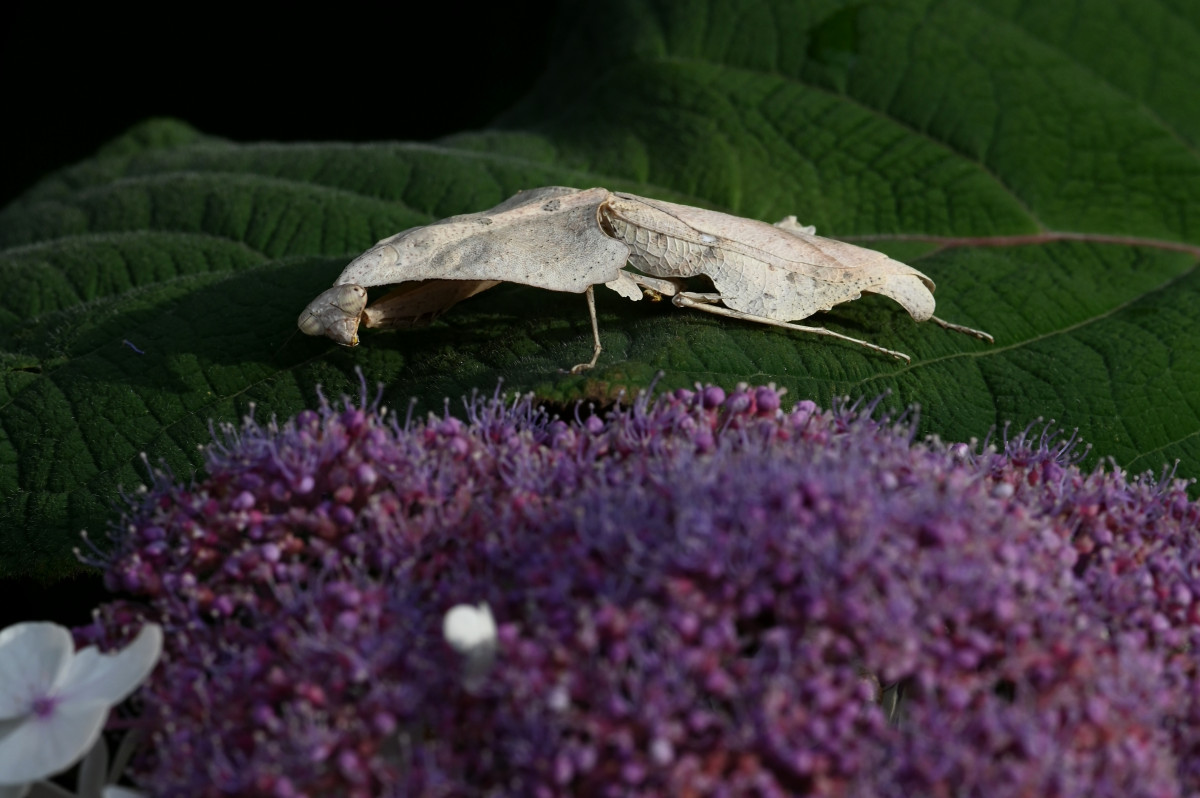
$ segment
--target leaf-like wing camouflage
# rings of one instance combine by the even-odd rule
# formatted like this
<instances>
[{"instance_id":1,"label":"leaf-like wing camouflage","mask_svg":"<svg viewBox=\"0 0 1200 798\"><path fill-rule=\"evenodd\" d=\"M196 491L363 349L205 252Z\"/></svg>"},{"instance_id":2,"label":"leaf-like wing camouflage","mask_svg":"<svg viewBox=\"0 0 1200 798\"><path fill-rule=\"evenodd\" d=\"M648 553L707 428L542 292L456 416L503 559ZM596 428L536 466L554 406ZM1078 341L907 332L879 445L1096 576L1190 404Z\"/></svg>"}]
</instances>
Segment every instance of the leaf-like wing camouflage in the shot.
<instances>
[{"instance_id":1,"label":"leaf-like wing camouflage","mask_svg":"<svg viewBox=\"0 0 1200 798\"><path fill-rule=\"evenodd\" d=\"M610 193L603 187L583 191L560 187L545 187L520 193L488 211L455 216L427 226L411 229L383 240L348 265L336 283L375 286L416 280L439 279L513 282L556 291L583 293L589 286L615 280L628 257L628 247L604 234L597 223L597 207Z\"/></svg>"},{"instance_id":2,"label":"leaf-like wing camouflage","mask_svg":"<svg viewBox=\"0 0 1200 798\"><path fill-rule=\"evenodd\" d=\"M898 301L918 322L928 320L934 312L933 283L926 275L882 253L803 232L798 228L783 227L714 211L617 192L600 210L605 227L631 247L630 261L641 271L660 277L691 277L701 273L710 276L726 307L750 314L785 321L802 319L860 297L862 292L878 293Z\"/></svg>"}]
</instances>

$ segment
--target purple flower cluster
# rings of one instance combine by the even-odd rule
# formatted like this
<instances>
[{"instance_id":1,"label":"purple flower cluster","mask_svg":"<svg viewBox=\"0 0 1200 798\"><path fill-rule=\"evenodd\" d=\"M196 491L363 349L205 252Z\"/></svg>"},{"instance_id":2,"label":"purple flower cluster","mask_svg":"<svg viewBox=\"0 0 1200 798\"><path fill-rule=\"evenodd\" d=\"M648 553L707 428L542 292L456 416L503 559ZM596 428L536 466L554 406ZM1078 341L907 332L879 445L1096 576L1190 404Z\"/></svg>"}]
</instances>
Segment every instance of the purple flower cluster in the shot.
<instances>
[{"instance_id":1,"label":"purple flower cluster","mask_svg":"<svg viewBox=\"0 0 1200 798\"><path fill-rule=\"evenodd\" d=\"M786 413L774 387L706 388L640 399L607 415L558 421L523 399L470 400L465 423L449 415L401 423L374 402L327 404L285 423L222 430L208 454L207 478L186 486L162 473L132 504L103 560L110 589L124 597L100 608L93 625L76 631L81 643L119 644L145 619L164 625L164 660L142 691L138 722L149 736L134 770L143 789L160 796L375 796L480 794L534 796L1200 796L1200 505L1187 499L1183 480L1128 479L1118 471L1081 472L1075 442L1030 429L993 447L914 440L912 420L877 417L873 404L820 409L805 400ZM442 616L457 604L490 605L499 634L494 664L479 686L466 688L460 655L441 637ZM880 690L903 696L895 712Z\"/></svg>"}]
</instances>

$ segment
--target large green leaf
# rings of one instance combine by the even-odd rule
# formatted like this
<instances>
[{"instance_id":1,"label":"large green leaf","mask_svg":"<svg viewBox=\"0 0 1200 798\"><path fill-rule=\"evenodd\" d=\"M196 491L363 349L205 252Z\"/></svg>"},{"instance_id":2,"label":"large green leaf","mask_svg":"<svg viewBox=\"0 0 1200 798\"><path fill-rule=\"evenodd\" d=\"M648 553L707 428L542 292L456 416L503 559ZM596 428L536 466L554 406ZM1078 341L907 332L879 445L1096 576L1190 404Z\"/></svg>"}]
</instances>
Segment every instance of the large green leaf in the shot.
<instances>
[{"instance_id":1,"label":"large green leaf","mask_svg":"<svg viewBox=\"0 0 1200 798\"><path fill-rule=\"evenodd\" d=\"M432 408L473 388L534 390L551 400L608 399L665 371L661 386L776 381L798 398L891 393L894 405L921 404L923 430L959 439L985 435L992 425L1050 416L1136 471L1180 459L1182 475L1200 474L1200 275L1200 102L1200 5L1184 0L1096 0L1025 4L996 0L890 3L623 0L603 5L569 3L549 71L527 99L492 128L427 144L240 144L203 136L178 121L149 121L75 167L49 177L0 214L0 464L0 574L64 575L77 567L70 553L79 529L102 530L119 490L142 482L141 452L184 473L197 466L210 419L234 420L254 403L258 416L287 415L312 402L318 382L331 394L356 389L356 365L401 409L411 394ZM913 321L890 301L875 296L838 307L816 322L912 354L911 366L835 341L602 294L598 300L605 352L595 373L573 378L557 371L591 355L584 299L508 285L471 300L423 332L371 334L354 350L292 334L299 311L339 273L349 258L385 235L447 215L486 208L520 189L544 184L601 185L774 221L792 212L828 235L879 248L920 268L938 283L939 316L993 332L995 346Z\"/></svg>"}]
</instances>

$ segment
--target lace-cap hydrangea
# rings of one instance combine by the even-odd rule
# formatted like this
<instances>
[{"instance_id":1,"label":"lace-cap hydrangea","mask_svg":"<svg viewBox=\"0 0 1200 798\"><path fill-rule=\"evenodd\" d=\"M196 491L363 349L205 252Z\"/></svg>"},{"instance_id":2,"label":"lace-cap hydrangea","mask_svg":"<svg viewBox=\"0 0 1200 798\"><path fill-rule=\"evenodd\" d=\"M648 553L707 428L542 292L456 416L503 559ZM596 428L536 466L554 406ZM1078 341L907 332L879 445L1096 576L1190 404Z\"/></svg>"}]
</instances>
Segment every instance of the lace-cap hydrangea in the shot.
<instances>
[{"instance_id":1,"label":"lace-cap hydrangea","mask_svg":"<svg viewBox=\"0 0 1200 798\"><path fill-rule=\"evenodd\" d=\"M0 795L22 795L35 782L63 771L84 757L97 742L110 709L124 700L153 669L162 651L162 631L155 623L141 624L137 637L120 651L103 654L90 645L74 651L69 630L50 622L25 622L0 630ZM99 794L102 784L96 783L94 792Z\"/></svg>"},{"instance_id":2,"label":"lace-cap hydrangea","mask_svg":"<svg viewBox=\"0 0 1200 798\"><path fill-rule=\"evenodd\" d=\"M471 398L462 421L448 413L401 421L375 402L327 402L288 421L220 429L207 454L206 476L189 483L162 472L131 503L100 563L115 594L76 638L115 646L143 618L163 625L168 656L147 684L140 724L148 738L133 766L139 786L159 796L593 795L1172 796L1200 795L1200 511L1183 480L1079 469L1077 442L1033 427L989 446L916 439L913 417L889 418L870 403L842 403L825 412L806 400L785 411L774 387L696 387L571 420L551 417L529 399ZM464 668L463 641L444 635L448 612L460 605L487 608L487 668Z\"/></svg>"}]
</instances>

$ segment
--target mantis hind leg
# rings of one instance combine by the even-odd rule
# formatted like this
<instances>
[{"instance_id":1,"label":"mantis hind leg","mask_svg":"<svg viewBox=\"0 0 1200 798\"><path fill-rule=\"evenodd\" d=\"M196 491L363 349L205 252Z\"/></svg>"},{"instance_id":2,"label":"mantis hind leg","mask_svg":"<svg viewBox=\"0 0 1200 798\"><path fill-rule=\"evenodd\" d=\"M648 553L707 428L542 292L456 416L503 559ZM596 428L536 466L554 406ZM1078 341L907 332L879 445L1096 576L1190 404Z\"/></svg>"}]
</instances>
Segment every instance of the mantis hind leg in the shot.
<instances>
[{"instance_id":1,"label":"mantis hind leg","mask_svg":"<svg viewBox=\"0 0 1200 798\"><path fill-rule=\"evenodd\" d=\"M824 328L798 325L769 318L745 313L713 304L721 296L713 294L691 294L687 292L681 292L673 297L672 302L678 307L688 307L717 315L779 327L787 329L832 337L856 344L910 363L912 359L904 353L889 349L858 339L837 333Z\"/></svg>"},{"instance_id":2,"label":"mantis hind leg","mask_svg":"<svg viewBox=\"0 0 1200 798\"><path fill-rule=\"evenodd\" d=\"M983 331L948 322L935 316L931 316L930 320L942 327L946 329L967 334L985 341L988 343L994 343L994 337Z\"/></svg>"}]
</instances>

